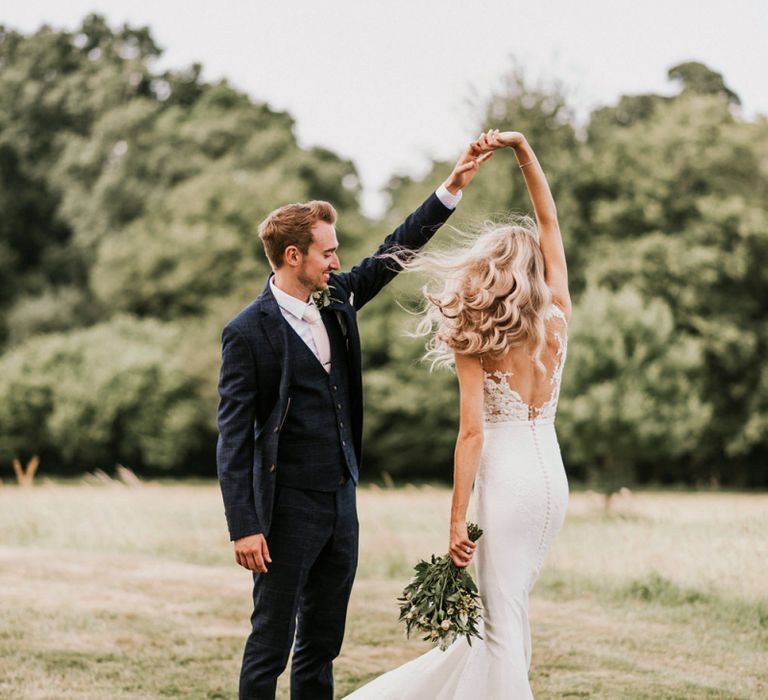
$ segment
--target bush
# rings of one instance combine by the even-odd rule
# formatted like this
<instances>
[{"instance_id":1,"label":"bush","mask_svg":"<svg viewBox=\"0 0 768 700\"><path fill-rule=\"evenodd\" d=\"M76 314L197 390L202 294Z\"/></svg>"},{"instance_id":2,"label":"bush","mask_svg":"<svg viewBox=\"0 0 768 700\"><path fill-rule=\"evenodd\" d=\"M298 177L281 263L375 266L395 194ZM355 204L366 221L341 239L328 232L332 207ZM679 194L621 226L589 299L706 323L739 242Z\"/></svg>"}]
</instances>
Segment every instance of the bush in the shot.
<instances>
[{"instance_id":1,"label":"bush","mask_svg":"<svg viewBox=\"0 0 768 700\"><path fill-rule=\"evenodd\" d=\"M215 433L212 421L213 413L199 380L183 371L179 349L183 339L180 329L157 321L122 316L86 330L35 337L0 358L0 459L39 453L57 471L77 471L123 463L134 468L152 468L186 474L196 462L211 465Z\"/></svg>"}]
</instances>

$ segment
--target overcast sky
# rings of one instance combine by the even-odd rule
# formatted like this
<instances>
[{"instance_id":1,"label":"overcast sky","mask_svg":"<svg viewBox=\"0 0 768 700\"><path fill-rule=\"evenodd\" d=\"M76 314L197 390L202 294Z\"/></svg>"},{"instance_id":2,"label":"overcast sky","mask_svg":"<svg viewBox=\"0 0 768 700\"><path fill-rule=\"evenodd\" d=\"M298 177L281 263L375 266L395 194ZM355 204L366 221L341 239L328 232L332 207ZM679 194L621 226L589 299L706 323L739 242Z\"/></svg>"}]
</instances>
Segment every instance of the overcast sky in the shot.
<instances>
[{"instance_id":1,"label":"overcast sky","mask_svg":"<svg viewBox=\"0 0 768 700\"><path fill-rule=\"evenodd\" d=\"M768 114L768 0L482 0L472 3L462 0L268 0L181 1L177 0L0 0L0 23L29 33L44 23L73 29L88 12L103 13L111 24L150 25L157 42L166 49L161 66L180 67L199 61L208 80L224 77L256 99L293 114L302 146L323 145L356 162L365 189L364 206L369 213L379 213L384 201L376 194L393 173L422 174L433 157L452 159L475 133L486 97L515 60L532 78L565 83L582 115L595 105L613 102L619 94L671 90L665 78L668 67L684 60L700 60L724 74L727 84L742 97L746 115Z\"/></svg>"}]
</instances>

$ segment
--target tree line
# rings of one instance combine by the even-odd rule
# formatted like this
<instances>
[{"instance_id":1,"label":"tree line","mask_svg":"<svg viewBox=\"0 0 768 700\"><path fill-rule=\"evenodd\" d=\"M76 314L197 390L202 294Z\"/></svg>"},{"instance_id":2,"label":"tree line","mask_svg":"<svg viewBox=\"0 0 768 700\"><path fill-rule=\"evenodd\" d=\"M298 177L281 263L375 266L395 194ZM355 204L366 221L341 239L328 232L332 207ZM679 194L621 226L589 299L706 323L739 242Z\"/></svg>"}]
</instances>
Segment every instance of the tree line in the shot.
<instances>
[{"instance_id":1,"label":"tree line","mask_svg":"<svg viewBox=\"0 0 768 700\"><path fill-rule=\"evenodd\" d=\"M0 462L40 455L42 471L72 474L121 463L148 474L213 475L220 328L259 293L269 270L256 235L257 222L279 204L316 198L330 200L339 211L338 231L344 268L365 254L439 183L450 164L436 162L425 178L392 177L388 189L392 205L383 221L368 220L359 209L360 188L354 164L325 149L299 147L292 118L222 82L204 82L199 65L160 72L154 67L160 51L147 28L109 26L102 17L90 15L75 32L42 28L28 36L0 26L0 405ZM670 68L675 95L627 95L579 120L561 87L532 84L514 68L478 112L477 130L498 126L526 132L551 180L565 239L575 303L558 423L564 459L572 476L611 487L640 482L761 486L768 484L768 367L764 361L768 339L768 119L744 117L737 97L719 73L695 61ZM366 392L366 474L449 479L458 414L456 377L419 363L424 341L407 337L414 322L401 306L414 307L422 280L401 277L361 314ZM488 218L531 210L514 158L497 157L486 167L449 223L464 232ZM435 245L449 245L451 230L443 229Z\"/></svg>"}]
</instances>

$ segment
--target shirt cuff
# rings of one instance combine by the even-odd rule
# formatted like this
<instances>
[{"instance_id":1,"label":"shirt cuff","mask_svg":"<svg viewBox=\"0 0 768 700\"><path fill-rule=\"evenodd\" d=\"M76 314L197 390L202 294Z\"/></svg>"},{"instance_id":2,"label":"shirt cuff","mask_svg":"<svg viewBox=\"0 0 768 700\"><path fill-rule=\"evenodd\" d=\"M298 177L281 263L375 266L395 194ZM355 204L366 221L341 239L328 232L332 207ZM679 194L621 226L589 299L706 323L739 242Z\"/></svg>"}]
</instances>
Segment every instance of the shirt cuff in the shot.
<instances>
[{"instance_id":1,"label":"shirt cuff","mask_svg":"<svg viewBox=\"0 0 768 700\"><path fill-rule=\"evenodd\" d=\"M445 207L452 210L456 208L462 198L463 194L460 189L456 195L449 192L445 186L441 184L438 188L435 193L436 196Z\"/></svg>"}]
</instances>

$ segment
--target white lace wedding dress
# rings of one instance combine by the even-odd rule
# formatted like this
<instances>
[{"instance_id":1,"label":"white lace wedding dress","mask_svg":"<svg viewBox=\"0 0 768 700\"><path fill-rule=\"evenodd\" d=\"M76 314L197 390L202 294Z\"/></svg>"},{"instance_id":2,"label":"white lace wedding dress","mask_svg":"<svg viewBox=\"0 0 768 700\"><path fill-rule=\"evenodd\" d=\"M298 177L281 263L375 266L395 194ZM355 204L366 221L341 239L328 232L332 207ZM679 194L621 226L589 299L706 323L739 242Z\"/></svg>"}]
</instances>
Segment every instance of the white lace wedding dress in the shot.
<instances>
[{"instance_id":1,"label":"white lace wedding dress","mask_svg":"<svg viewBox=\"0 0 768 700\"><path fill-rule=\"evenodd\" d=\"M473 496L476 521L484 531L476 551L477 580L483 605L482 640L473 639L471 647L463 636L444 652L437 648L379 677L346 697L350 700L524 700L533 697L527 676L531 657L531 640L528 616L528 596L538 576L547 553L564 521L568 498L568 487L555 431L554 422L567 344L566 320L561 310L553 304L547 316L547 344L541 358L546 371L537 370L525 348L516 348L497 363L484 362L484 443Z\"/></svg>"}]
</instances>

